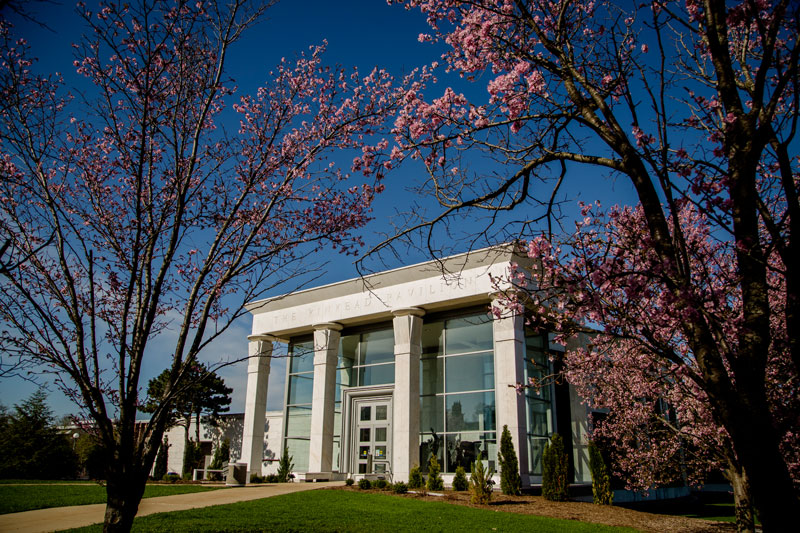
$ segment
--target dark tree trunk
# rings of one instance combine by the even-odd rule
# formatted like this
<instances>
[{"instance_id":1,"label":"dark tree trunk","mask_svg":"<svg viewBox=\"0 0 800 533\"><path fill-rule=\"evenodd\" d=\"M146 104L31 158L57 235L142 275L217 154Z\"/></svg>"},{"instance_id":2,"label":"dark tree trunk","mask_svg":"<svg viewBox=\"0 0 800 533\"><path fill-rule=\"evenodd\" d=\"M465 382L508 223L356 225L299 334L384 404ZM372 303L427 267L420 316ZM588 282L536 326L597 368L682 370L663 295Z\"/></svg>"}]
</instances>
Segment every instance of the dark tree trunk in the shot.
<instances>
[{"instance_id":1,"label":"dark tree trunk","mask_svg":"<svg viewBox=\"0 0 800 533\"><path fill-rule=\"evenodd\" d=\"M764 410L748 409L743 408L738 412L729 412L724 425L731 435L733 446L739 462L742 466L743 478L749 486L753 505L757 511L765 533L793 531L797 526L796 510L798 506L798 498L785 461L780 451L778 434L772 426L769 410L764 406ZM738 405L742 407L747 402L742 402Z\"/></svg>"},{"instance_id":2,"label":"dark tree trunk","mask_svg":"<svg viewBox=\"0 0 800 533\"><path fill-rule=\"evenodd\" d=\"M105 513L103 531L110 533L126 533L130 531L144 492L147 477L128 465L122 465L118 462L110 467L107 482L107 504Z\"/></svg>"}]
</instances>

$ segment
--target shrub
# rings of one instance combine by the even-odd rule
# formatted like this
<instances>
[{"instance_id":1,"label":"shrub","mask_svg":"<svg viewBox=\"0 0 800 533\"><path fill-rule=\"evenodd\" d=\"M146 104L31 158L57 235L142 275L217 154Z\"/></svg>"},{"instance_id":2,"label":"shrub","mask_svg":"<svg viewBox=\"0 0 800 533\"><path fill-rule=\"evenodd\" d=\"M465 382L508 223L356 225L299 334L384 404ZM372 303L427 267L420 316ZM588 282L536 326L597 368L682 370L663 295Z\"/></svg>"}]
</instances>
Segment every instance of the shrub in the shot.
<instances>
[{"instance_id":1,"label":"shrub","mask_svg":"<svg viewBox=\"0 0 800 533\"><path fill-rule=\"evenodd\" d=\"M201 446L190 439L186 444L183 460L183 478L191 481L194 468L203 468L204 457Z\"/></svg>"},{"instance_id":2,"label":"shrub","mask_svg":"<svg viewBox=\"0 0 800 533\"><path fill-rule=\"evenodd\" d=\"M371 488L373 486L372 485L369 479L364 478L360 480L359 480L358 484L359 488L363 490L367 490Z\"/></svg>"},{"instance_id":3,"label":"shrub","mask_svg":"<svg viewBox=\"0 0 800 533\"><path fill-rule=\"evenodd\" d=\"M398 482L393 485L392 486L392 491L397 494L406 494L408 490L408 486L403 482Z\"/></svg>"},{"instance_id":4,"label":"shrub","mask_svg":"<svg viewBox=\"0 0 800 533\"><path fill-rule=\"evenodd\" d=\"M226 438L218 445L215 451L212 462L210 463L209 468L217 470L222 469L224 465L229 462L230 454L230 441ZM218 481L222 479L221 474L215 472L208 474L208 479Z\"/></svg>"},{"instance_id":5,"label":"shrub","mask_svg":"<svg viewBox=\"0 0 800 533\"><path fill-rule=\"evenodd\" d=\"M293 477L290 473L294 466L292 460L292 456L290 456L288 451L288 447L284 447L283 453L279 462L277 475L279 479L278 483L279 482L287 482Z\"/></svg>"},{"instance_id":6,"label":"shrub","mask_svg":"<svg viewBox=\"0 0 800 533\"><path fill-rule=\"evenodd\" d=\"M347 478L345 481L346 486L351 486L354 484L354 480L351 478Z\"/></svg>"},{"instance_id":7,"label":"shrub","mask_svg":"<svg viewBox=\"0 0 800 533\"><path fill-rule=\"evenodd\" d=\"M432 491L439 491L444 489L444 484L440 473L441 469L438 461L435 456L431 456L428 467L428 477L426 485L427 490Z\"/></svg>"},{"instance_id":8,"label":"shrub","mask_svg":"<svg viewBox=\"0 0 800 533\"><path fill-rule=\"evenodd\" d=\"M463 467L460 466L456 468L454 479L453 478L452 487L454 491L466 491L469 487L469 483L467 478L466 473Z\"/></svg>"},{"instance_id":9,"label":"shrub","mask_svg":"<svg viewBox=\"0 0 800 533\"><path fill-rule=\"evenodd\" d=\"M264 482L271 483L277 483L281 482L281 478L276 474L272 473L274 474L269 474L265 477L263 478Z\"/></svg>"},{"instance_id":10,"label":"shrub","mask_svg":"<svg viewBox=\"0 0 800 533\"><path fill-rule=\"evenodd\" d=\"M176 473L166 473L161 479L165 482L174 483L181 479L181 476Z\"/></svg>"},{"instance_id":11,"label":"shrub","mask_svg":"<svg viewBox=\"0 0 800 533\"><path fill-rule=\"evenodd\" d=\"M593 500L595 504L606 505L611 505L613 500L613 492L611 489L611 481L607 466L602 454L595 442L589 441L589 460L592 483Z\"/></svg>"},{"instance_id":12,"label":"shrub","mask_svg":"<svg viewBox=\"0 0 800 533\"><path fill-rule=\"evenodd\" d=\"M418 489L423 487L424 483L424 479L420 471L419 466L414 466L411 470L409 476L408 489Z\"/></svg>"},{"instance_id":13,"label":"shrub","mask_svg":"<svg viewBox=\"0 0 800 533\"><path fill-rule=\"evenodd\" d=\"M252 483L256 484L261 483L265 481L265 478L260 475L256 473L252 473L250 477L250 483Z\"/></svg>"},{"instance_id":14,"label":"shrub","mask_svg":"<svg viewBox=\"0 0 800 533\"><path fill-rule=\"evenodd\" d=\"M156 458L153 473L154 479L164 479L167 473L168 467L168 452L169 444L165 439L159 448Z\"/></svg>"},{"instance_id":15,"label":"shrub","mask_svg":"<svg viewBox=\"0 0 800 533\"><path fill-rule=\"evenodd\" d=\"M521 480L519 472L519 463L507 425L504 425L501 438L500 449L498 456L501 472L501 478L500 482L502 493L506 495L521 495Z\"/></svg>"},{"instance_id":16,"label":"shrub","mask_svg":"<svg viewBox=\"0 0 800 533\"><path fill-rule=\"evenodd\" d=\"M545 445L542 456L542 494L545 499L556 501L566 501L569 497L568 458L565 451L562 437L558 434L554 433L551 438L550 442Z\"/></svg>"},{"instance_id":17,"label":"shrub","mask_svg":"<svg viewBox=\"0 0 800 533\"><path fill-rule=\"evenodd\" d=\"M379 479L374 482L373 486L378 489L383 490L387 488L388 484L388 482L384 479Z\"/></svg>"},{"instance_id":18,"label":"shrub","mask_svg":"<svg viewBox=\"0 0 800 533\"><path fill-rule=\"evenodd\" d=\"M493 472L489 469L485 469L482 461L478 459L473 464L471 468L470 482L471 502L477 504L487 504L490 502L494 483L492 476Z\"/></svg>"}]
</instances>

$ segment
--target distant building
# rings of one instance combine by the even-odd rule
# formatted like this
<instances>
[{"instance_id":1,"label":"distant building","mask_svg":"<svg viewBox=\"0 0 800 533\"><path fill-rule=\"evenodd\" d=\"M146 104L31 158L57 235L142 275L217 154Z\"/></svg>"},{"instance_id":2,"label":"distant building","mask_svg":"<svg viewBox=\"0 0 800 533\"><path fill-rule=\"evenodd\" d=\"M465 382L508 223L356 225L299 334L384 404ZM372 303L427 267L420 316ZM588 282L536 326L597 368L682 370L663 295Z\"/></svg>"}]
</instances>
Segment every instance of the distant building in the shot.
<instances>
[{"instance_id":1,"label":"distant building","mask_svg":"<svg viewBox=\"0 0 800 533\"><path fill-rule=\"evenodd\" d=\"M512 385L552 373L550 353L564 349L551 343L548 334L538 334L527 328L523 317L506 312L496 320L489 311L491 306L500 306L491 278L506 275L511 264L528 265L531 261L506 245L384 272L247 304L253 316L246 404L240 459L251 473L268 473L271 462L287 446L300 479L340 479L375 474L404 482L415 464L425 470L431 453L437 456L447 483L458 465L469 471L470 462L480 458L496 470L498 442L504 424L511 431L525 485L540 484L542 447L554 431L564 436L571 455L571 469L575 483L591 483L586 450L588 411L570 385L552 385L518 394ZM285 384L285 406L281 417L265 414L270 358L275 343L287 343L290 356ZM458 272L457 276L443 276L442 264L448 272Z\"/></svg>"}]
</instances>

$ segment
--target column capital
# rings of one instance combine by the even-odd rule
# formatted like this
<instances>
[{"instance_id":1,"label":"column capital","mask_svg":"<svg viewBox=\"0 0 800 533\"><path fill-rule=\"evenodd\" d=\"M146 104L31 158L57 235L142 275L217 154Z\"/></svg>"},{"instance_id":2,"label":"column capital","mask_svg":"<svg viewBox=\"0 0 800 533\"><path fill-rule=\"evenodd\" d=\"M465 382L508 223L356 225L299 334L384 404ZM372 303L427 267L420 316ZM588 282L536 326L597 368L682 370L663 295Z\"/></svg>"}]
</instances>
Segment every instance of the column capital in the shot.
<instances>
[{"instance_id":1,"label":"column capital","mask_svg":"<svg viewBox=\"0 0 800 533\"><path fill-rule=\"evenodd\" d=\"M509 287L509 288L501 290L494 291L487 293L490 300L494 303L498 301L508 297L508 296L521 294L523 291L517 288L513 287Z\"/></svg>"},{"instance_id":2,"label":"column capital","mask_svg":"<svg viewBox=\"0 0 800 533\"><path fill-rule=\"evenodd\" d=\"M316 331L330 330L335 331L341 331L343 328L342 324L334 322L326 322L322 323L314 324L313 323L312 328Z\"/></svg>"},{"instance_id":3,"label":"column capital","mask_svg":"<svg viewBox=\"0 0 800 533\"><path fill-rule=\"evenodd\" d=\"M406 308L402 308L394 309L391 311L394 317L413 316L420 317L424 316L426 312L424 309L416 307L410 307Z\"/></svg>"},{"instance_id":4,"label":"column capital","mask_svg":"<svg viewBox=\"0 0 800 533\"><path fill-rule=\"evenodd\" d=\"M266 341L271 342L275 342L279 340L277 338L269 334L252 334L247 337L248 341L253 342Z\"/></svg>"}]
</instances>

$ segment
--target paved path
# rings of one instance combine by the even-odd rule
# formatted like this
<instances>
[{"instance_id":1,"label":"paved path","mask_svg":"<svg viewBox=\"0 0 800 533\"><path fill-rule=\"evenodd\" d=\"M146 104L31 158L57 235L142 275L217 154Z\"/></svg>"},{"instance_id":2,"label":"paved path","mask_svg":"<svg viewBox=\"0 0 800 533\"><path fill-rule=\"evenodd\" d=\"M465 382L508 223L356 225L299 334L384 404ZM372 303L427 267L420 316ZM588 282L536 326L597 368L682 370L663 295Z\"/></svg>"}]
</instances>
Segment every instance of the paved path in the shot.
<instances>
[{"instance_id":1,"label":"paved path","mask_svg":"<svg viewBox=\"0 0 800 533\"><path fill-rule=\"evenodd\" d=\"M143 516L156 513L184 510L265 498L282 494L343 485L343 482L295 483L256 485L229 488L204 492L142 499L137 516ZM105 510L105 504L87 505L44 509L0 515L0 532L42 533L85 526L102 522Z\"/></svg>"}]
</instances>

